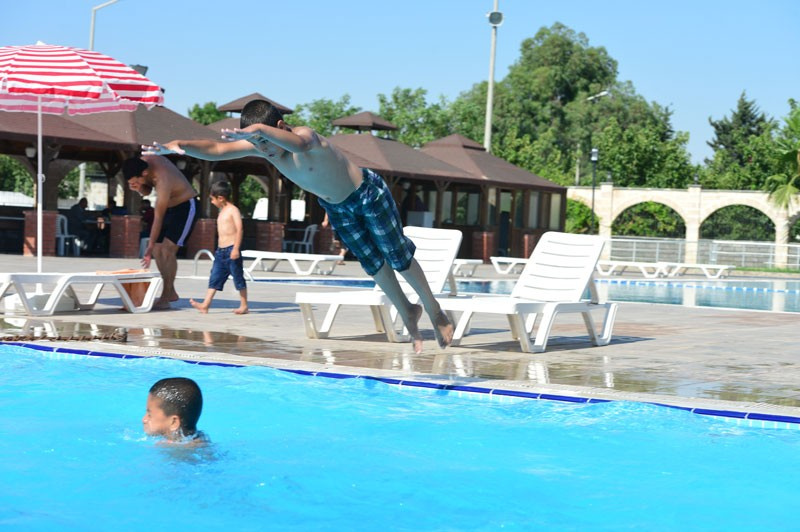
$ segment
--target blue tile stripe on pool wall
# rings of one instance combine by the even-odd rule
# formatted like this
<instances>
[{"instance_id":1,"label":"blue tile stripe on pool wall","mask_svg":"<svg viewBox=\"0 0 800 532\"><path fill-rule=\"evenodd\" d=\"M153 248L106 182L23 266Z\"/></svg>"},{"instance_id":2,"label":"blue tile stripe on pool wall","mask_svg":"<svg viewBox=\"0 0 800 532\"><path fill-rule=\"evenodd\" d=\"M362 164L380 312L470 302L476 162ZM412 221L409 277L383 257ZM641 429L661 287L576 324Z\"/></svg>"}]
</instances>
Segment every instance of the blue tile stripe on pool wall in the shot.
<instances>
[{"instance_id":1,"label":"blue tile stripe on pool wall","mask_svg":"<svg viewBox=\"0 0 800 532\"><path fill-rule=\"evenodd\" d=\"M613 402L613 400L503 389L496 389L465 385L437 383L383 377L356 375L341 373L282 368L271 368L299 375L337 379L364 379L402 387L432 389L449 392L457 392L524 399L530 399L589 404ZM12 345L45 352L78 356L94 356L125 359L153 359L176 360L192 364L235 368L244 367L244 365L218 362L191 360L161 356L126 354L51 346L33 343L8 341L0 341L0 345ZM650 402L652 405L687 411L695 414L719 418L761 422L762 426L766 427L765 423L782 424L792 428L800 429L800 417L763 413L676 406L664 403Z\"/></svg>"}]
</instances>

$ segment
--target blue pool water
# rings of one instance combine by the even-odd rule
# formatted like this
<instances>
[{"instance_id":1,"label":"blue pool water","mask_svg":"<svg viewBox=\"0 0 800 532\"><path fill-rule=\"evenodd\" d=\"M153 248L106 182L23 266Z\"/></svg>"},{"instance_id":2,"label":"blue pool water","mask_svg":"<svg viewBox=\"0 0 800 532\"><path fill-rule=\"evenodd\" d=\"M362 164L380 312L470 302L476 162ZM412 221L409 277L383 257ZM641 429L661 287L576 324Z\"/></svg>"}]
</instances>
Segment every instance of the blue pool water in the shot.
<instances>
[{"instance_id":1,"label":"blue pool water","mask_svg":"<svg viewBox=\"0 0 800 532\"><path fill-rule=\"evenodd\" d=\"M297 375L270 369L205 366L164 359L127 359L46 353L0 345L0 528L26 530L208 530L484 530L488 529L645 530L717 530L791 528L795 520L796 487L800 464L800 430L752 429L670 408L621 402L576 405L564 402L524 400L505 402L438 391L410 390L366 379L339 380ZM178 375L195 379L204 391L205 405L199 425L212 439L213 445L200 453L156 446L140 429L147 390L156 379Z\"/></svg>"},{"instance_id":2,"label":"blue pool water","mask_svg":"<svg viewBox=\"0 0 800 532\"><path fill-rule=\"evenodd\" d=\"M614 280L598 279L596 286L610 301L659 303L692 306L727 308L784 312L800 312L800 281L781 280L721 281L684 280L678 281Z\"/></svg>"},{"instance_id":3,"label":"blue pool water","mask_svg":"<svg viewBox=\"0 0 800 532\"><path fill-rule=\"evenodd\" d=\"M786 312L800 312L800 281L774 280L733 281L725 280L708 281L700 280L660 280L596 279L595 283L604 300L622 302L656 303L678 305ZM457 289L460 294L510 294L516 280L457 280ZM259 280L259 282L273 282L337 287L374 288L374 281L367 279L303 279L299 280Z\"/></svg>"}]
</instances>

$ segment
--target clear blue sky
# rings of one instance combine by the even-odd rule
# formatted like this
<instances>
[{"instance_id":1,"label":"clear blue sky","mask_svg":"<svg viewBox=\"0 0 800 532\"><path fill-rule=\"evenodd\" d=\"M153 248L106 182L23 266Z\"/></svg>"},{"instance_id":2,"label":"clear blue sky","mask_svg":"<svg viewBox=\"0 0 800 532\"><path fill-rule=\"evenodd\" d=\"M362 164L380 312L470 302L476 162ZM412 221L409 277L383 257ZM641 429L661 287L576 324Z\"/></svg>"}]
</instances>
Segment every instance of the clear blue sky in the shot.
<instances>
[{"instance_id":1,"label":"clear blue sky","mask_svg":"<svg viewBox=\"0 0 800 532\"><path fill-rule=\"evenodd\" d=\"M348 93L354 105L378 112L378 94L390 94L395 87L427 89L430 102L443 95L450 101L477 82L488 79L491 32L485 14L493 9L493 0L343 0L275 1L259 0L124 0L97 11L94 48L126 63L148 65L148 77L166 89L166 106L184 115L193 104L211 101L222 104L255 91L289 107L323 98L336 100ZM788 114L788 98L800 99L799 53L800 3L795 0L676 0L660 3L626 0L551 2L528 0L498 0L506 22L499 28L495 78L500 81L519 56L520 42L558 21L587 36L591 46L603 46L619 64L619 79L631 81L639 95L673 109L673 128L690 133L689 149L696 163L711 155L706 143L713 135L707 119L729 116L743 90L768 115L780 120ZM104 0L4 0L0 22L0 46L43 42L89 48L91 8Z\"/></svg>"}]
</instances>

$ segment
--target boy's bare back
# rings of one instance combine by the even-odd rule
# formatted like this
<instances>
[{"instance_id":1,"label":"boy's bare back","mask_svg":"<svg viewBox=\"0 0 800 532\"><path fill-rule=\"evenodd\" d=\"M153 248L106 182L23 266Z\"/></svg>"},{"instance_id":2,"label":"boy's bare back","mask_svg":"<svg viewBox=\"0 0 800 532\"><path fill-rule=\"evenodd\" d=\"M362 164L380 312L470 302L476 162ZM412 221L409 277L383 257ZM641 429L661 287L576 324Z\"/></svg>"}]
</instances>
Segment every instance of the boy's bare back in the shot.
<instances>
[{"instance_id":1,"label":"boy's bare back","mask_svg":"<svg viewBox=\"0 0 800 532\"><path fill-rule=\"evenodd\" d=\"M162 201L162 197L167 203L167 208L174 207L196 196L196 193L184 175L167 159L161 156L155 155L145 155L141 157L149 166L152 170L153 182L158 198L157 202Z\"/></svg>"}]
</instances>

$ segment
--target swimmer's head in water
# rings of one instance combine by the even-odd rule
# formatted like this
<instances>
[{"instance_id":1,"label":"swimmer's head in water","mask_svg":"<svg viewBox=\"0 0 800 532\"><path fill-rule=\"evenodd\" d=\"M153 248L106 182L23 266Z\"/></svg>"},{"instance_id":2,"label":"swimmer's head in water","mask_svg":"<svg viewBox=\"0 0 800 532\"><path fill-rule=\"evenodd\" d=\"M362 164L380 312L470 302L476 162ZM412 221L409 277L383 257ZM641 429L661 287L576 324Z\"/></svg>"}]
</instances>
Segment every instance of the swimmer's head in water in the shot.
<instances>
[{"instance_id":1,"label":"swimmer's head in water","mask_svg":"<svg viewBox=\"0 0 800 532\"><path fill-rule=\"evenodd\" d=\"M153 385L149 391L147 412L143 421L145 432L152 435L161 435L168 436L170 432L179 428L183 435L187 436L196 432L198 420L202 411L202 396L199 386L191 379L180 377L161 379Z\"/></svg>"}]
</instances>

